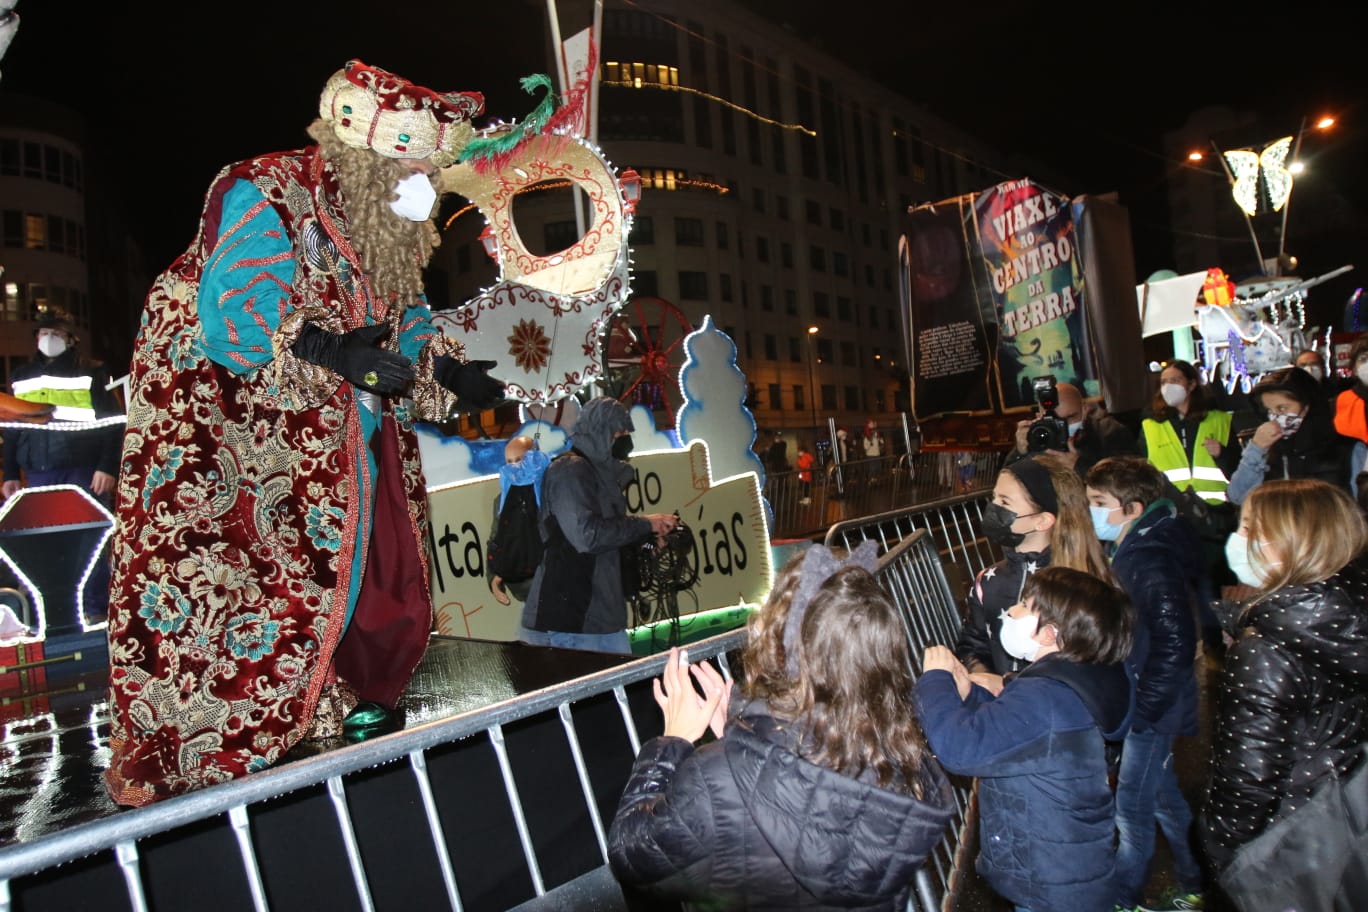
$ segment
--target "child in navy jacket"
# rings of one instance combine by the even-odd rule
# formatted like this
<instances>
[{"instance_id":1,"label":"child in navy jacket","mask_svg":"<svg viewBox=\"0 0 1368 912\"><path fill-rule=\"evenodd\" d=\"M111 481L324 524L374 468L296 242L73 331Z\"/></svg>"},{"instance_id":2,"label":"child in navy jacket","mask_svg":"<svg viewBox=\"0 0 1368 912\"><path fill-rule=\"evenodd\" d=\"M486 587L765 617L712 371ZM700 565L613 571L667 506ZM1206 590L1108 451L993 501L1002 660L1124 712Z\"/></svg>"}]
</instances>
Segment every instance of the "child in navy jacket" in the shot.
<instances>
[{"instance_id":1,"label":"child in navy jacket","mask_svg":"<svg viewBox=\"0 0 1368 912\"><path fill-rule=\"evenodd\" d=\"M1106 741L1124 738L1133 701L1131 679L1123 663L1131 647L1132 609L1123 592L1086 573L1055 565L1039 571L1027 579L1020 603L1005 612L1000 640L1009 653L1031 663L994 694L970 681L968 671L946 646L928 648L916 689L918 711L931 748L947 771L979 778L980 844L977 870L998 893L1015 903L1018 912L1111 912L1117 897L1114 799L1108 780Z\"/></svg>"}]
</instances>

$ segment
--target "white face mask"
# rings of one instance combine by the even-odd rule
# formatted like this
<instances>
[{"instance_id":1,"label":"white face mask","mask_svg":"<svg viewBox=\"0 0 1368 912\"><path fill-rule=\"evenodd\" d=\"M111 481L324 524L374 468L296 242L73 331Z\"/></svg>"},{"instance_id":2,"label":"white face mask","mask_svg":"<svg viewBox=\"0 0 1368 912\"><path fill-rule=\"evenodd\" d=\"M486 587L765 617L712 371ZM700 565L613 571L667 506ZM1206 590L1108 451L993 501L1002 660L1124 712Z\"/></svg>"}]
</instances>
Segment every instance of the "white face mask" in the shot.
<instances>
[{"instance_id":1,"label":"white face mask","mask_svg":"<svg viewBox=\"0 0 1368 912\"><path fill-rule=\"evenodd\" d=\"M1071 439L1083 428L1083 423L1080 419L1080 421L1067 424L1067 431L1068 435Z\"/></svg>"},{"instance_id":2,"label":"white face mask","mask_svg":"<svg viewBox=\"0 0 1368 912\"><path fill-rule=\"evenodd\" d=\"M1001 617L1002 625L999 636L1000 642L1007 653L1017 659L1029 662L1034 660L1042 645L1032 638L1036 633L1039 619L1039 615L1029 614L1015 619L1007 611L1003 611Z\"/></svg>"},{"instance_id":3,"label":"white face mask","mask_svg":"<svg viewBox=\"0 0 1368 912\"><path fill-rule=\"evenodd\" d=\"M1356 375L1360 382L1368 386L1368 363L1364 363L1356 368Z\"/></svg>"},{"instance_id":4,"label":"white face mask","mask_svg":"<svg viewBox=\"0 0 1368 912\"><path fill-rule=\"evenodd\" d=\"M1302 368L1314 378L1319 381L1324 379L1324 370L1318 365L1310 364Z\"/></svg>"},{"instance_id":5,"label":"white face mask","mask_svg":"<svg viewBox=\"0 0 1368 912\"><path fill-rule=\"evenodd\" d=\"M1264 586L1268 570L1261 559L1251 551L1250 544L1247 538L1243 533L1236 531L1229 536L1225 548L1225 552L1228 565L1239 581L1251 587L1260 588Z\"/></svg>"},{"instance_id":6,"label":"white face mask","mask_svg":"<svg viewBox=\"0 0 1368 912\"><path fill-rule=\"evenodd\" d=\"M1166 383L1161 385L1160 392L1162 398L1168 406L1176 408L1188 399L1188 391L1183 385L1174 383Z\"/></svg>"},{"instance_id":7,"label":"white face mask","mask_svg":"<svg viewBox=\"0 0 1368 912\"><path fill-rule=\"evenodd\" d=\"M437 193L428 176L420 172L415 172L397 183L395 190L399 198L389 204L396 215L415 222L425 221L431 218L433 206L437 198Z\"/></svg>"},{"instance_id":8,"label":"white face mask","mask_svg":"<svg viewBox=\"0 0 1368 912\"><path fill-rule=\"evenodd\" d=\"M45 356L50 358L54 358L64 353L67 349L67 344L65 340L59 336L53 335L44 335L39 338L37 345L39 351Z\"/></svg>"}]
</instances>

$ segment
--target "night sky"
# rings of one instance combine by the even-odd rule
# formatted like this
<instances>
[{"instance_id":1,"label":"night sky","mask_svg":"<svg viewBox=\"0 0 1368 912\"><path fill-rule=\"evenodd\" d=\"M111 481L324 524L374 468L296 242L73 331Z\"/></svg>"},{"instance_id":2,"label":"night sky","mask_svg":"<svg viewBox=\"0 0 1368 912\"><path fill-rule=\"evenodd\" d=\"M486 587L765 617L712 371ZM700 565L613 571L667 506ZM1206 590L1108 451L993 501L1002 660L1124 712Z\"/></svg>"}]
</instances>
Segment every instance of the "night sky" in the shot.
<instances>
[{"instance_id":1,"label":"night sky","mask_svg":"<svg viewBox=\"0 0 1368 912\"><path fill-rule=\"evenodd\" d=\"M1162 160L1159 137L1208 103L1246 106L1294 130L1301 115L1332 111L1342 123L1316 171L1340 204L1363 216L1368 210L1368 132L1356 122L1368 118L1360 39L1328 9L1305 4L1268 19L1270 9L1226 5L1170 4L1174 11L1134 5L987 2L942 4L745 0L747 5L990 143L1027 152L1075 178L1067 193L1117 192L1131 212L1139 275L1168 266L1162 174L1181 163ZM322 84L347 58L356 57L440 90L480 90L492 115L521 118L533 103L517 86L518 76L547 70L543 56L546 6L538 0L391 5L358 2L197 4L156 0L127 4L18 0L21 27L0 66L0 88L58 100L89 115L103 162L119 175L131 219L154 271L171 261L192 238L204 189L220 165L259 153L304 145ZM565 35L589 22L574 19L574 0L560 0ZM233 18L199 21L219 9Z\"/></svg>"}]
</instances>

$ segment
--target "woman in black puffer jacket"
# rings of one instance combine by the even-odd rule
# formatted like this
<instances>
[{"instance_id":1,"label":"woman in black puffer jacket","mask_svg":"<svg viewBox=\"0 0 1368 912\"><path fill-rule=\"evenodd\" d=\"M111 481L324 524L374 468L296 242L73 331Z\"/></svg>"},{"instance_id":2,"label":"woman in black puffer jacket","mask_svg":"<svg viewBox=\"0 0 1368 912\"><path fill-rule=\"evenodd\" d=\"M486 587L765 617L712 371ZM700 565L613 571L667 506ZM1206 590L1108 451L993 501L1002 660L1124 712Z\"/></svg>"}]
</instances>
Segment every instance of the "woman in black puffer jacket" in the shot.
<instances>
[{"instance_id":1,"label":"woman in black puffer jacket","mask_svg":"<svg viewBox=\"0 0 1368 912\"><path fill-rule=\"evenodd\" d=\"M727 686L708 663L688 667L671 654L655 692L665 716L665 734L643 745L609 832L609 861L619 880L660 900L681 900L687 910L904 910L915 874L943 834L954 807L947 779L927 749L913 710L910 644L890 598L865 567L873 563L872 542L865 566L841 566L826 548L816 545L785 568L765 605L752 617L745 659L746 681L736 692L739 708L727 718ZM725 736L695 750L693 743L710 727L719 735L725 718ZM695 697L690 674L703 686L706 699Z\"/></svg>"},{"instance_id":2,"label":"woman in black puffer jacket","mask_svg":"<svg viewBox=\"0 0 1368 912\"><path fill-rule=\"evenodd\" d=\"M1368 528L1357 506L1344 490L1320 480L1269 480L1253 490L1243 504L1240 527L1226 549L1230 563L1242 582L1261 590L1232 622L1235 641L1227 655L1218 700L1211 785L1203 822L1210 860L1223 869L1237 850L1306 802L1328 777L1352 772L1368 738L1368 558Z\"/></svg>"}]
</instances>

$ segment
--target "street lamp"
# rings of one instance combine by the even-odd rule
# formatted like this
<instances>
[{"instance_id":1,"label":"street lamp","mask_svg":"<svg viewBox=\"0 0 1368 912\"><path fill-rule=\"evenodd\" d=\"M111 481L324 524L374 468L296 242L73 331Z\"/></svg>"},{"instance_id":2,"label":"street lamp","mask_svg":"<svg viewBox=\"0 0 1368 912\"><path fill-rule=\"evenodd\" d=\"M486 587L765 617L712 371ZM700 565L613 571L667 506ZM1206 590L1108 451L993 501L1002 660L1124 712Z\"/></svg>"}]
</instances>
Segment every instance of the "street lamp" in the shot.
<instances>
[{"instance_id":1,"label":"street lamp","mask_svg":"<svg viewBox=\"0 0 1368 912\"><path fill-rule=\"evenodd\" d=\"M815 432L817 428L817 413L816 406L817 390L815 382L815 372L814 367L815 359L813 338L819 331L819 327L812 325L807 328L809 356L808 360L809 370L809 397L811 416L811 422Z\"/></svg>"},{"instance_id":2,"label":"street lamp","mask_svg":"<svg viewBox=\"0 0 1368 912\"><path fill-rule=\"evenodd\" d=\"M1281 211L1281 222L1278 234L1278 262L1280 268L1285 256L1285 238L1290 200L1295 175L1301 174L1305 167L1299 158L1302 140L1307 127L1307 119L1303 116L1296 136L1285 136L1268 144L1260 151L1250 149L1222 150L1213 139L1211 144L1231 186L1233 196L1244 217L1262 270L1264 258L1252 218L1259 214L1264 201L1273 212ZM1324 131L1335 125L1334 117L1320 117L1313 125L1314 129ZM1200 152L1189 152L1189 161L1197 162L1202 160Z\"/></svg>"}]
</instances>

